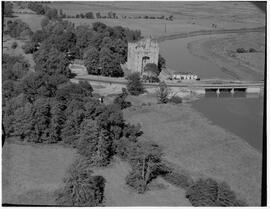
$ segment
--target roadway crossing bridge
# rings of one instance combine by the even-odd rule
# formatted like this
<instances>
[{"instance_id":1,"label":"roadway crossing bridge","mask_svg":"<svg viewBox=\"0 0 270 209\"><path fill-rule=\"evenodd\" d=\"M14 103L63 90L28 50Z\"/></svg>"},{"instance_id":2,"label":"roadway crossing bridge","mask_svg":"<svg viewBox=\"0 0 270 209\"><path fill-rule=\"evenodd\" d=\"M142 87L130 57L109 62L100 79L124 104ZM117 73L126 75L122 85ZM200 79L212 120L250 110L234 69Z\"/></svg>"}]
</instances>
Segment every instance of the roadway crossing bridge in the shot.
<instances>
[{"instance_id":1,"label":"roadway crossing bridge","mask_svg":"<svg viewBox=\"0 0 270 209\"><path fill-rule=\"evenodd\" d=\"M200 81L193 81L191 82L175 83L171 82L167 82L167 86L170 87L186 88L191 89L195 92L200 94L204 94L208 92L216 92L217 94L225 92L235 93L236 92L257 93L262 93L264 90L264 82L260 81L261 82L241 81L236 82L231 81L226 83L225 82L219 83L215 83ZM127 80L123 79L95 77L93 76L87 77L83 77L77 76L76 79L79 80L84 80L98 82L103 83L116 84L125 85L127 84ZM146 88L157 87L158 87L159 83L143 83L143 84Z\"/></svg>"}]
</instances>

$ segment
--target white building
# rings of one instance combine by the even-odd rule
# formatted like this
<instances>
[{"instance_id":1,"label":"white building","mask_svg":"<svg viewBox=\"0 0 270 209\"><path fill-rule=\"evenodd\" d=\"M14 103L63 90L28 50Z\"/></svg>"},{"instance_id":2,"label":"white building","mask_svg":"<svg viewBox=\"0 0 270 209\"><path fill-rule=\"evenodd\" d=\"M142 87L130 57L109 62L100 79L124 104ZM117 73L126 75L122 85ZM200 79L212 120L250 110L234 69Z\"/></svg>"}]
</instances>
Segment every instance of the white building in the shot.
<instances>
[{"instance_id":1,"label":"white building","mask_svg":"<svg viewBox=\"0 0 270 209\"><path fill-rule=\"evenodd\" d=\"M172 79L179 80L194 80L198 79L198 76L195 74L193 74L189 72L188 73L182 72L176 72L178 73L174 73L172 76Z\"/></svg>"}]
</instances>

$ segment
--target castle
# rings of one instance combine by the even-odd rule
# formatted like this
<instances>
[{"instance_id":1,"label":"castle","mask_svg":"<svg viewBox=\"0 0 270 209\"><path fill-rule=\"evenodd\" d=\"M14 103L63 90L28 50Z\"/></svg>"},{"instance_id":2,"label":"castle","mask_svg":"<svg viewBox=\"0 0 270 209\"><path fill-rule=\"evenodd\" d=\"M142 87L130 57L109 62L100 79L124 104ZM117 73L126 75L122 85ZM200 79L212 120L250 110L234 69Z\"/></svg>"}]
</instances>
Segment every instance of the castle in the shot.
<instances>
[{"instance_id":1,"label":"castle","mask_svg":"<svg viewBox=\"0 0 270 209\"><path fill-rule=\"evenodd\" d=\"M139 41L135 43L128 43L128 49L127 68L132 72L139 72L142 76L145 65L149 63L153 63L157 65L158 65L159 48L158 43L156 40L152 40L151 38L147 38Z\"/></svg>"}]
</instances>

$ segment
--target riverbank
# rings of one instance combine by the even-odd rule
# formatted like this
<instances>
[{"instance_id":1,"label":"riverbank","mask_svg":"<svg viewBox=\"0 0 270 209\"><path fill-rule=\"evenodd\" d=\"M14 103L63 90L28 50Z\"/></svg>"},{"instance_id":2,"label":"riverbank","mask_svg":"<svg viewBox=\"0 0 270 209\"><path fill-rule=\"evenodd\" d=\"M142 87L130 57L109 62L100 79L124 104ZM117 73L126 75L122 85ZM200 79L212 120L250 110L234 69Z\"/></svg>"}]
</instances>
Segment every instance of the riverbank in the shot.
<instances>
[{"instance_id":1,"label":"riverbank","mask_svg":"<svg viewBox=\"0 0 270 209\"><path fill-rule=\"evenodd\" d=\"M219 66L222 71L234 78L238 80L246 80L257 81L264 80L264 64L265 54L264 50L265 45L264 40L264 33L249 33L245 34L232 34L224 36L218 37L208 37L188 43L188 48L191 54L206 59ZM252 48L257 51L253 53L236 53L236 48L243 48L248 49Z\"/></svg>"},{"instance_id":2,"label":"riverbank","mask_svg":"<svg viewBox=\"0 0 270 209\"><path fill-rule=\"evenodd\" d=\"M159 105L155 104L138 107L131 107L124 111L124 116L127 121L133 123L140 123L144 133L140 139L154 141L162 147L164 152L164 158L180 169L187 170L193 178L204 177L211 177L222 181L226 181L239 196L245 199L252 206L260 206L261 182L261 161L262 157L259 152L242 139L220 127L213 124L205 117L190 106L190 104L172 105Z\"/></svg>"},{"instance_id":3,"label":"riverbank","mask_svg":"<svg viewBox=\"0 0 270 209\"><path fill-rule=\"evenodd\" d=\"M241 33L260 32L265 32L265 27L259 27L257 28L249 28L231 29L219 29L205 30L186 32L178 33L167 35L163 35L159 37L157 37L157 40L161 42L163 41L176 39L192 37L204 35L208 35L225 34Z\"/></svg>"}]
</instances>

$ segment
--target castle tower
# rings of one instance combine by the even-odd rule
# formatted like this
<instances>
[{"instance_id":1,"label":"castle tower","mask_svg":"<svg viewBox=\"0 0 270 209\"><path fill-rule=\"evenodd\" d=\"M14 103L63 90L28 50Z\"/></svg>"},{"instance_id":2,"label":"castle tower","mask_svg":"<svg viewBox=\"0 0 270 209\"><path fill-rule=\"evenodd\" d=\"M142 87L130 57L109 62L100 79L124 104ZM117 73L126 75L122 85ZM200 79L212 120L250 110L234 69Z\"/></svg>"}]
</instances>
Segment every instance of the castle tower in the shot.
<instances>
[{"instance_id":1,"label":"castle tower","mask_svg":"<svg viewBox=\"0 0 270 209\"><path fill-rule=\"evenodd\" d=\"M143 72L143 70L146 64L151 63L158 65L158 61L159 49L158 43L156 40L152 40L151 37L149 38L143 39L135 43L128 43L128 52L127 63L127 67L132 73L135 72L139 72L141 75Z\"/></svg>"}]
</instances>

